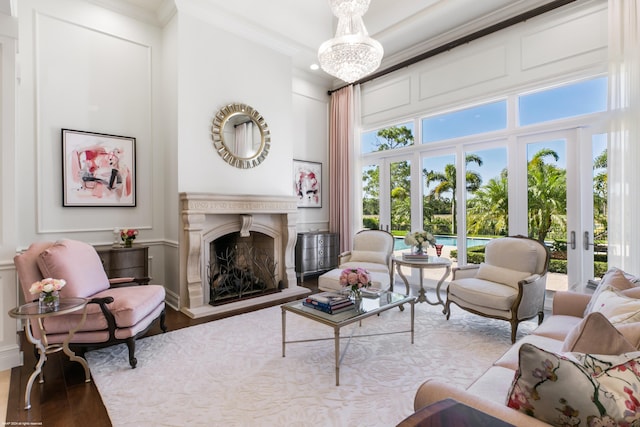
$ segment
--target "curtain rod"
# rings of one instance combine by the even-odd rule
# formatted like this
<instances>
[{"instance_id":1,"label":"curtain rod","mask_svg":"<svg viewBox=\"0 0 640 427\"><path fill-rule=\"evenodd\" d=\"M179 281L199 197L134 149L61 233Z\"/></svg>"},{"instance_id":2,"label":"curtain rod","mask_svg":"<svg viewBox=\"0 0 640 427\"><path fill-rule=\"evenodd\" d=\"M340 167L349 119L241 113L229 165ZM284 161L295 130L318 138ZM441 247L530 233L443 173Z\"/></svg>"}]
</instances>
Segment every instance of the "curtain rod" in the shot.
<instances>
[{"instance_id":1,"label":"curtain rod","mask_svg":"<svg viewBox=\"0 0 640 427\"><path fill-rule=\"evenodd\" d=\"M360 84L370 81L414 64L452 49L461 45L466 44L498 31L528 20L571 3L577 0L555 0L548 3L485 28L447 43L382 70L365 77L351 84L353 85ZM350 85L350 84L328 91L328 95Z\"/></svg>"}]
</instances>

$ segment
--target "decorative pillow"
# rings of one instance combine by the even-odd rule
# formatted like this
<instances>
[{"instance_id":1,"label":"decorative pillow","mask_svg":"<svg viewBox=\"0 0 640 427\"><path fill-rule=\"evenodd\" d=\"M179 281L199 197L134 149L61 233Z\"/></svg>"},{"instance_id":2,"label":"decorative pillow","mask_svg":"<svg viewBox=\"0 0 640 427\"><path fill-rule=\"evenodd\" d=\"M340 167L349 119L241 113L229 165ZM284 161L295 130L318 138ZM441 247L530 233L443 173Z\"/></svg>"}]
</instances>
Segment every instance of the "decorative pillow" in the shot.
<instances>
[{"instance_id":1,"label":"decorative pillow","mask_svg":"<svg viewBox=\"0 0 640 427\"><path fill-rule=\"evenodd\" d=\"M604 288L600 293L595 300L592 308L592 312L601 312L612 324L636 322L640 320L640 299L625 296L614 288L610 286Z\"/></svg>"},{"instance_id":2,"label":"decorative pillow","mask_svg":"<svg viewBox=\"0 0 640 427\"><path fill-rule=\"evenodd\" d=\"M564 341L561 352L575 352L608 355L617 355L628 352L632 352L636 350L633 344L629 342L621 332L613 326L603 314L599 312L592 312L570 331Z\"/></svg>"},{"instance_id":3,"label":"decorative pillow","mask_svg":"<svg viewBox=\"0 0 640 427\"><path fill-rule=\"evenodd\" d=\"M640 420L640 382L639 375L640 352L635 352L627 355L613 356L583 355L573 359L571 353L565 356L548 352L528 343L524 343L519 349L519 368L516 373L507 397L507 406L555 426L631 425L633 421Z\"/></svg>"},{"instance_id":4,"label":"decorative pillow","mask_svg":"<svg viewBox=\"0 0 640 427\"><path fill-rule=\"evenodd\" d=\"M600 294L605 288L612 287L621 291L633 288L636 286L630 279L631 276L627 275L621 270L617 268L611 268L604 274L591 299L585 310L585 316L593 311L593 305Z\"/></svg>"},{"instance_id":5,"label":"decorative pillow","mask_svg":"<svg viewBox=\"0 0 640 427\"><path fill-rule=\"evenodd\" d=\"M349 262L367 262L381 264L387 264L386 257L384 253L373 251L363 251L353 250L349 259Z\"/></svg>"},{"instance_id":6,"label":"decorative pillow","mask_svg":"<svg viewBox=\"0 0 640 427\"><path fill-rule=\"evenodd\" d=\"M92 246L83 242L72 240L60 240L41 253L36 261L44 277L65 279L67 283L60 291L61 296L89 297L110 287L109 281L99 256Z\"/></svg>"},{"instance_id":7,"label":"decorative pillow","mask_svg":"<svg viewBox=\"0 0 640 427\"><path fill-rule=\"evenodd\" d=\"M481 263L476 274L476 278L504 284L517 289L519 281L531 276L531 273L518 271L483 263Z\"/></svg>"}]
</instances>

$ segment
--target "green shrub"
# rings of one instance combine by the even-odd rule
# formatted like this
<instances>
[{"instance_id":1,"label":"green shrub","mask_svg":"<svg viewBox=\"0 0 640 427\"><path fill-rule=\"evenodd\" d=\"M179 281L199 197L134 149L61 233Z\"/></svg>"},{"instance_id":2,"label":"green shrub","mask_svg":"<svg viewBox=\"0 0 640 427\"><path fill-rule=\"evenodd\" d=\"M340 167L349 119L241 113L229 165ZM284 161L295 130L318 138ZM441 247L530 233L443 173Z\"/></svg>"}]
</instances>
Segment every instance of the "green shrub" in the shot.
<instances>
[{"instance_id":1,"label":"green shrub","mask_svg":"<svg viewBox=\"0 0 640 427\"><path fill-rule=\"evenodd\" d=\"M378 230L379 228L379 222L378 218L374 217L364 217L363 220L363 226L365 229Z\"/></svg>"},{"instance_id":2,"label":"green shrub","mask_svg":"<svg viewBox=\"0 0 640 427\"><path fill-rule=\"evenodd\" d=\"M565 260L551 259L549 265L549 272L562 273L566 274L567 272L567 261Z\"/></svg>"}]
</instances>

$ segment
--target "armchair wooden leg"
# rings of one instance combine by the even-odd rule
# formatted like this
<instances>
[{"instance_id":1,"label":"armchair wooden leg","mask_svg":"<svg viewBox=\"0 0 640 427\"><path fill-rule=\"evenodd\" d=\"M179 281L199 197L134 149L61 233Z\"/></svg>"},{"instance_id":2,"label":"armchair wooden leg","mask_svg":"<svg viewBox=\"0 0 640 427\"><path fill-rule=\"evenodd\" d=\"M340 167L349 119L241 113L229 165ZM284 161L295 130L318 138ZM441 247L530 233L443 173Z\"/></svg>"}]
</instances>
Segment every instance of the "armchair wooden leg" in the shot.
<instances>
[{"instance_id":1,"label":"armchair wooden leg","mask_svg":"<svg viewBox=\"0 0 640 427\"><path fill-rule=\"evenodd\" d=\"M510 321L512 329L511 334L511 339L513 345L516 341L517 330L519 323L519 321L517 320L512 320Z\"/></svg>"},{"instance_id":2,"label":"armchair wooden leg","mask_svg":"<svg viewBox=\"0 0 640 427\"><path fill-rule=\"evenodd\" d=\"M134 356L135 350L135 338L131 337L132 338L127 339L126 343L128 348L129 354L129 360L130 366L135 369L137 364L137 360Z\"/></svg>"},{"instance_id":3,"label":"armchair wooden leg","mask_svg":"<svg viewBox=\"0 0 640 427\"><path fill-rule=\"evenodd\" d=\"M542 323L544 319L544 312L542 311L541 310L538 314L538 325L542 324Z\"/></svg>"},{"instance_id":4,"label":"armchair wooden leg","mask_svg":"<svg viewBox=\"0 0 640 427\"><path fill-rule=\"evenodd\" d=\"M447 299L446 304L445 302L445 307L443 311L446 316L446 320L449 320L450 316L450 305L451 301Z\"/></svg>"},{"instance_id":5,"label":"armchair wooden leg","mask_svg":"<svg viewBox=\"0 0 640 427\"><path fill-rule=\"evenodd\" d=\"M163 309L160 316L160 327L163 332L163 333L167 331L167 327L165 323L166 317L166 311Z\"/></svg>"}]
</instances>

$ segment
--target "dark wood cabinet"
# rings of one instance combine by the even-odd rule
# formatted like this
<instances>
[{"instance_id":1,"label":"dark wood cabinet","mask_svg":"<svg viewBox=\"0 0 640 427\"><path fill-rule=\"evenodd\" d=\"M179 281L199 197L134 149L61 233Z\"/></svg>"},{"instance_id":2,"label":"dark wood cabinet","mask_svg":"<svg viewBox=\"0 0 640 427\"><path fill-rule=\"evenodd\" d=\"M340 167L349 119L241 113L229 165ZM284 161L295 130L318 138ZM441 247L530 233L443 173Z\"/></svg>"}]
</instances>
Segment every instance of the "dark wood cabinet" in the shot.
<instances>
[{"instance_id":1,"label":"dark wood cabinet","mask_svg":"<svg viewBox=\"0 0 640 427\"><path fill-rule=\"evenodd\" d=\"M339 247L338 236L336 233L307 232L309 233L298 233L297 238L295 255L296 263L296 269L301 281L304 281L304 275L326 271L337 267Z\"/></svg>"},{"instance_id":2,"label":"dark wood cabinet","mask_svg":"<svg viewBox=\"0 0 640 427\"><path fill-rule=\"evenodd\" d=\"M113 248L97 249L108 278L112 278L133 277L139 279L148 278L149 274L148 269L148 247L135 245L130 248Z\"/></svg>"}]
</instances>

